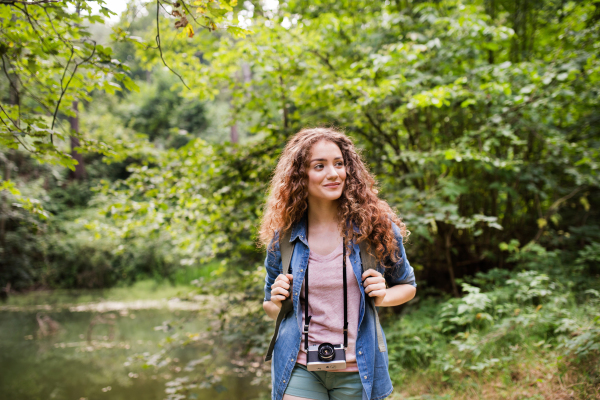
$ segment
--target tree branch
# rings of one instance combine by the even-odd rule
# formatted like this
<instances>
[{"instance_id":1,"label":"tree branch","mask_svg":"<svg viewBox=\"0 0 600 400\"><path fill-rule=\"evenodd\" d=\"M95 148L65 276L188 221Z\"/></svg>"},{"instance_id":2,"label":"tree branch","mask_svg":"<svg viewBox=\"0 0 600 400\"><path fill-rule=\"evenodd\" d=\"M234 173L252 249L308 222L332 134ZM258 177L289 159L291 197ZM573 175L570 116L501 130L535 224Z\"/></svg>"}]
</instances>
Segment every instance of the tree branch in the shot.
<instances>
[{"instance_id":1,"label":"tree branch","mask_svg":"<svg viewBox=\"0 0 600 400\"><path fill-rule=\"evenodd\" d=\"M52 124L51 125L51 129L53 129L55 124L59 108L63 97L66 91L63 87L63 81L65 77L69 65L72 59L74 53L74 49L72 47L71 49L71 53L68 61L63 72L63 74L60 81L61 89L61 93L55 108L55 110L53 114ZM53 145L53 137L52 133L50 137L51 138L51 142ZM72 73L74 74L77 68L77 65ZM69 83L72 78L73 75L71 75L71 79L69 79ZM67 86L68 88L68 83Z\"/></svg>"},{"instance_id":2,"label":"tree branch","mask_svg":"<svg viewBox=\"0 0 600 400\"><path fill-rule=\"evenodd\" d=\"M86 63L94 56L96 49L96 44L94 41L94 47L92 53L85 59L78 63L76 63L73 71L67 83L63 89L62 83L72 57L74 53L74 48L71 49L71 56L64 71L63 76L61 79L61 94L57 103L52 122L51 128L53 130L56 119L60 104L64 95L68 89L69 86L79 66ZM51 142L53 145L53 134L51 134Z\"/></svg>"},{"instance_id":3,"label":"tree branch","mask_svg":"<svg viewBox=\"0 0 600 400\"><path fill-rule=\"evenodd\" d=\"M49 105L44 104L42 100L41 100L32 93L31 90L27 89L28 83L32 80L43 88L50 92L54 91L55 89L49 87L42 82L32 73L28 70L26 66L16 61L16 65L17 64L21 66L22 70L26 70L30 73L29 76L30 80L24 81L20 76L16 75L17 78L21 84L23 90L25 91L34 99L40 104L51 114L53 113Z\"/></svg>"},{"instance_id":4,"label":"tree branch","mask_svg":"<svg viewBox=\"0 0 600 400\"><path fill-rule=\"evenodd\" d=\"M363 109L364 114L369 122L381 136L383 136L386 140L395 150L396 154L400 155L400 147L398 142L389 134L383 131L382 127L376 122L371 114L365 109ZM335 77L339 79L341 78L338 73L334 66L330 63L329 58L321 54L316 50L310 50L310 52L314 54L331 70ZM344 87L344 91L351 100L355 100L356 96L348 89ZM400 161L406 173L410 172L408 166L404 160L400 159Z\"/></svg>"},{"instance_id":5,"label":"tree branch","mask_svg":"<svg viewBox=\"0 0 600 400\"><path fill-rule=\"evenodd\" d=\"M27 5L25 5L24 8L14 6L15 8L21 11L27 18L29 22L31 27L35 33L38 38L41 45L48 54L52 54L52 52L47 48L41 35L35 27L36 23L40 29L45 33L46 33L40 25L34 18L32 19L27 9ZM60 64L59 60L53 53L53 57L59 65ZM48 15L50 23L52 21ZM44 9L47 13L45 7ZM21 45L25 46L24 44Z\"/></svg>"},{"instance_id":6,"label":"tree branch","mask_svg":"<svg viewBox=\"0 0 600 400\"><path fill-rule=\"evenodd\" d=\"M185 2L186 1L181 1L181 3L183 7L196 23L200 26L205 28L207 27L199 23L193 14L194 13L191 13L188 7Z\"/></svg>"},{"instance_id":7,"label":"tree branch","mask_svg":"<svg viewBox=\"0 0 600 400\"><path fill-rule=\"evenodd\" d=\"M547 222L551 215L558 211L559 207L566 201L587 188L588 186L584 185L574 189L573 191L566 195L556 200L550 207L543 218L545 224L541 227L539 229L535 237L531 243L534 243L538 241L546 228Z\"/></svg>"},{"instance_id":8,"label":"tree branch","mask_svg":"<svg viewBox=\"0 0 600 400\"><path fill-rule=\"evenodd\" d=\"M0 4L12 5L17 4L36 5L50 3L57 3L61 1L59 0L40 0L36 1L16 0L0 0Z\"/></svg>"},{"instance_id":9,"label":"tree branch","mask_svg":"<svg viewBox=\"0 0 600 400\"><path fill-rule=\"evenodd\" d=\"M159 50L161 59L164 65L181 80L182 84L189 90L191 90L180 75L170 67L167 64L164 58L162 50L160 37L159 16L159 12L161 4L160 5L160 0L157 0L156 21L157 31L156 40L157 46Z\"/></svg>"},{"instance_id":10,"label":"tree branch","mask_svg":"<svg viewBox=\"0 0 600 400\"><path fill-rule=\"evenodd\" d=\"M19 91L17 87L10 77L8 71L6 67L4 56L2 56L2 62L3 70L8 80L10 85L14 90L17 93L19 93Z\"/></svg>"},{"instance_id":11,"label":"tree branch","mask_svg":"<svg viewBox=\"0 0 600 400\"><path fill-rule=\"evenodd\" d=\"M8 128L9 132L11 132L13 137L28 151L34 154L38 152L28 149L27 147L18 137L11 128L4 120L1 116L0 121ZM0 109L6 116L17 130L22 131L10 117L6 111L5 111L0 102Z\"/></svg>"}]
</instances>

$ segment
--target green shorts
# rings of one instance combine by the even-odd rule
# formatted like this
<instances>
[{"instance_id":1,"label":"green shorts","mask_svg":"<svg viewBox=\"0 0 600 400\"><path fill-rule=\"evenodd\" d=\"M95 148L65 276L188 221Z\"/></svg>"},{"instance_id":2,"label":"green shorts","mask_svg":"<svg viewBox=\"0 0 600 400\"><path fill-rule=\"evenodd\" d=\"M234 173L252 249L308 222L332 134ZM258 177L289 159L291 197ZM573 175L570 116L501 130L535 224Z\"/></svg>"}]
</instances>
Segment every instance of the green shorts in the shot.
<instances>
[{"instance_id":1,"label":"green shorts","mask_svg":"<svg viewBox=\"0 0 600 400\"><path fill-rule=\"evenodd\" d=\"M363 385L358 372L308 371L304 365L296 363L286 390L285 394L313 400L362 400Z\"/></svg>"}]
</instances>

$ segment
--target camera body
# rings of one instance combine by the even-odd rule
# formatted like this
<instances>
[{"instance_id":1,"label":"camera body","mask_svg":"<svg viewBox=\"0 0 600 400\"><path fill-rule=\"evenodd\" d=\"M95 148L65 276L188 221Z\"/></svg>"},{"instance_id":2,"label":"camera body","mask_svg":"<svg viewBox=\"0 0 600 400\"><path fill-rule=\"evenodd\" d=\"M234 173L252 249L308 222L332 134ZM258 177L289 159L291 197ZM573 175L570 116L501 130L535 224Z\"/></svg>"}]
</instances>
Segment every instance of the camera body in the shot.
<instances>
[{"instance_id":1,"label":"camera body","mask_svg":"<svg viewBox=\"0 0 600 400\"><path fill-rule=\"evenodd\" d=\"M344 346L340 344L333 345L329 343L321 343L323 344L309 346L307 354L307 371L326 371L341 370L346 368L346 359Z\"/></svg>"}]
</instances>

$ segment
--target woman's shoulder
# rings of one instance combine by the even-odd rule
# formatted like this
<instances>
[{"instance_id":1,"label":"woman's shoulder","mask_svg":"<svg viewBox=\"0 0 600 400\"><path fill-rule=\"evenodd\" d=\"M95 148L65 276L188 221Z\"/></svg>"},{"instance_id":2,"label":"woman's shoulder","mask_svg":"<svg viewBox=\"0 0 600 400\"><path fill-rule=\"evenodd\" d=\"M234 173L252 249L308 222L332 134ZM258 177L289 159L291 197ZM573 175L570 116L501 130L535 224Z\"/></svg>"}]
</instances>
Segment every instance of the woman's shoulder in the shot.
<instances>
[{"instance_id":1,"label":"woman's shoulder","mask_svg":"<svg viewBox=\"0 0 600 400\"><path fill-rule=\"evenodd\" d=\"M398 238L402 239L403 237L402 233L402 229L394 222L392 220L392 228L395 236Z\"/></svg>"},{"instance_id":2,"label":"woman's shoulder","mask_svg":"<svg viewBox=\"0 0 600 400\"><path fill-rule=\"evenodd\" d=\"M389 217L391 221L392 229L395 237L399 244L401 245L404 240L403 231L402 233L402 228L395 223L391 215Z\"/></svg>"},{"instance_id":3,"label":"woman's shoulder","mask_svg":"<svg viewBox=\"0 0 600 400\"><path fill-rule=\"evenodd\" d=\"M393 218L391 214L389 214L388 217L390 221L394 235L399 242L401 243L403 239L402 228L395 223ZM354 231L358 234L361 232L361 228L358 227L356 223L353 222Z\"/></svg>"}]
</instances>

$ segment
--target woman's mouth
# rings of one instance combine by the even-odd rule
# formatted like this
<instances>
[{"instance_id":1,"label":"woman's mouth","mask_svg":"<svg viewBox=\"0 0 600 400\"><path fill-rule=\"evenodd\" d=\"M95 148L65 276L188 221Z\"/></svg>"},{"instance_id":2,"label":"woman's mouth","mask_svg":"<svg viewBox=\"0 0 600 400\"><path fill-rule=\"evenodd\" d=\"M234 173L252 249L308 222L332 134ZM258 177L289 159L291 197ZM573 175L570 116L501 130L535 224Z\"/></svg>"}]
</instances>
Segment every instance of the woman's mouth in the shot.
<instances>
[{"instance_id":1,"label":"woman's mouth","mask_svg":"<svg viewBox=\"0 0 600 400\"><path fill-rule=\"evenodd\" d=\"M335 182L337 183L332 183L324 185L325 187L332 188L337 188L341 183L339 182Z\"/></svg>"}]
</instances>

